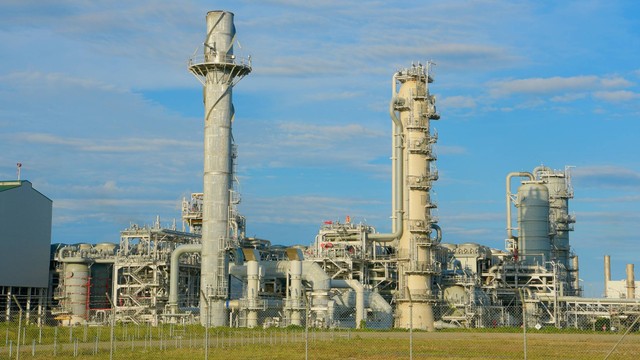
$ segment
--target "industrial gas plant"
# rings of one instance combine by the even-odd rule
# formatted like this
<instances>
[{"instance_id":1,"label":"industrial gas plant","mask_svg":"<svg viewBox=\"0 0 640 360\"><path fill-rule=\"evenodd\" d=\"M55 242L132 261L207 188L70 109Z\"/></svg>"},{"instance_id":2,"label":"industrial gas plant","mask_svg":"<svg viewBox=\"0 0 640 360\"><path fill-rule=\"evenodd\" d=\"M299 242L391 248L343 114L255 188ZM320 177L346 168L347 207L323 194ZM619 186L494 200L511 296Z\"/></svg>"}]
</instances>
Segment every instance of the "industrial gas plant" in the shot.
<instances>
[{"instance_id":1,"label":"industrial gas plant","mask_svg":"<svg viewBox=\"0 0 640 360\"><path fill-rule=\"evenodd\" d=\"M163 228L159 221L150 226L133 225L121 232L119 243L52 245L50 258L37 260L48 266L48 284L30 284L24 307L38 308L38 318L52 319L63 325L100 324L112 321L154 325L170 323L247 327L293 326L431 330L447 327L545 326L590 328L598 316L620 321L640 312L632 265L621 291L613 291L604 298L583 298L581 289L578 256L571 250L570 235L576 219L569 212L569 201L573 198L570 171L538 166L530 171L505 174L506 235L504 249L495 249L475 243L453 244L444 242L437 218L431 213L437 206L430 195L438 177L434 147L438 139L430 123L440 118L430 87L433 81L429 62L412 64L391 74L389 112L392 124L391 175L391 233L378 233L373 225L352 222L348 217L342 221L325 221L307 246L279 246L266 239L245 236L247 219L239 213L235 162L238 154L232 135L233 113L232 88L252 70L251 60L235 57L233 49L236 36L232 12L214 11L206 15L207 30L202 54L190 58L188 68L204 87L204 169L203 190L182 201L183 228ZM10 283L2 288L2 303L9 319L14 294L23 290ZM0 183L0 195L24 186L26 182ZM43 202L50 217L51 200Z\"/></svg>"}]
</instances>

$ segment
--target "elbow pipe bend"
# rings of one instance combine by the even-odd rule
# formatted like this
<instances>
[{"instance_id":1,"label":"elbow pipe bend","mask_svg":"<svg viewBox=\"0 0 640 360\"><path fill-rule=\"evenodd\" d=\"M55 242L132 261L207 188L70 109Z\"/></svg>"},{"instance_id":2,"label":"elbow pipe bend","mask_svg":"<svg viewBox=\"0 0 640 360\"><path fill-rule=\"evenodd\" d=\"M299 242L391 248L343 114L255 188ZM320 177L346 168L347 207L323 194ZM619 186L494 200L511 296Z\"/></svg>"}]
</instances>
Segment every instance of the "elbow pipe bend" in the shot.
<instances>
[{"instance_id":1,"label":"elbow pipe bend","mask_svg":"<svg viewBox=\"0 0 640 360\"><path fill-rule=\"evenodd\" d=\"M507 235L507 239L514 239L511 226L511 210L512 212L511 205L511 179L514 177L525 177L532 181L534 180L534 174L527 172L512 172L507 175L506 180L506 207Z\"/></svg>"},{"instance_id":2,"label":"elbow pipe bend","mask_svg":"<svg viewBox=\"0 0 640 360\"><path fill-rule=\"evenodd\" d=\"M169 302L169 305L175 310L177 309L178 301L178 289L179 267L179 258L182 254L189 253L198 253L202 251L202 244L186 244L176 247L171 255L170 272Z\"/></svg>"},{"instance_id":3,"label":"elbow pipe bend","mask_svg":"<svg viewBox=\"0 0 640 360\"><path fill-rule=\"evenodd\" d=\"M394 124L393 138L394 146L393 167L393 175L395 179L395 203L394 215L395 217L395 232L386 234L372 234L367 236L367 239L378 242L391 242L402 237L404 228L403 223L404 206L403 195L404 191L403 180L403 149L401 136L403 131L402 123L395 113L395 105L404 103L404 99L396 97L395 90L396 75L394 75L393 86L393 97L390 102L389 109L390 115Z\"/></svg>"},{"instance_id":4,"label":"elbow pipe bend","mask_svg":"<svg viewBox=\"0 0 640 360\"><path fill-rule=\"evenodd\" d=\"M432 229L436 231L436 237L431 239L434 244L438 244L441 242L442 238L442 231L439 225L433 223L430 225L431 229Z\"/></svg>"}]
</instances>

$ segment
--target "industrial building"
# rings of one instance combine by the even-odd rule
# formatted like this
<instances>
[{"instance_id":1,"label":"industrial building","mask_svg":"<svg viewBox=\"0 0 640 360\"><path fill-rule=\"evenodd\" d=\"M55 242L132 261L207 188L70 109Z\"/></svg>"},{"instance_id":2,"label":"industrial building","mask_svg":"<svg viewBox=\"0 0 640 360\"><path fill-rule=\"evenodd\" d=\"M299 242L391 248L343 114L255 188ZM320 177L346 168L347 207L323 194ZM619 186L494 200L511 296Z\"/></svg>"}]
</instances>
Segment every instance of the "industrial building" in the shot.
<instances>
[{"instance_id":1,"label":"industrial building","mask_svg":"<svg viewBox=\"0 0 640 360\"><path fill-rule=\"evenodd\" d=\"M626 264L626 279L616 281L611 279L611 260L609 255L605 255L604 260L604 272L605 276L604 283L604 298L621 299L636 299L640 298L640 290L639 288L640 284L635 279L634 268L634 264Z\"/></svg>"},{"instance_id":2,"label":"industrial building","mask_svg":"<svg viewBox=\"0 0 640 360\"><path fill-rule=\"evenodd\" d=\"M133 225L122 232L118 243L58 245L52 254L53 283L51 316L66 325L107 322L111 320L156 325L162 323L199 323L204 326L236 326L243 327L304 325L323 327L415 328L430 331L442 327L546 326L565 327L587 327L600 317L639 315L640 304L632 293L624 299L583 299L577 255L572 252L569 236L576 220L568 209L573 193L569 168L556 170L541 165L531 171L505 174L506 235L504 249L493 249L477 243L455 244L446 243L433 211L437 206L430 195L438 177L434 147L438 139L431 129L431 121L440 119L430 87L433 82L429 63L416 63L391 74L389 112L392 127L391 172L392 186L391 233L377 233L374 224L355 223L350 220L324 222L308 246L280 247L265 239L245 237L247 219L238 212L235 160L239 153L233 141L233 87L252 70L251 60L234 56L235 29L232 12L216 11L207 13L203 53L189 60L188 68L204 88L204 164L203 191L183 201L182 211L183 227L162 228L159 220L151 226Z\"/></svg>"},{"instance_id":3,"label":"industrial building","mask_svg":"<svg viewBox=\"0 0 640 360\"><path fill-rule=\"evenodd\" d=\"M49 285L49 273L52 213L52 201L41 193L32 187L31 182L23 180L0 181L0 245L2 249L0 253L0 307L3 311L5 321L10 321L12 314L20 308L27 310L36 310L42 316L46 302L46 296Z\"/></svg>"}]
</instances>

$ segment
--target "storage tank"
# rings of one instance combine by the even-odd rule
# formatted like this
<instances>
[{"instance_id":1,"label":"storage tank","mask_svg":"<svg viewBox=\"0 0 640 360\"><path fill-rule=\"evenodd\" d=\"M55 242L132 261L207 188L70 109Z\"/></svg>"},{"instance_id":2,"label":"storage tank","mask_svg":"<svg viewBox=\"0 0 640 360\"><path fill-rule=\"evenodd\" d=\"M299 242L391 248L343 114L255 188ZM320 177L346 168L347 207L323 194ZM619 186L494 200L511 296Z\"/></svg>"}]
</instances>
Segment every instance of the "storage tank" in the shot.
<instances>
[{"instance_id":1,"label":"storage tank","mask_svg":"<svg viewBox=\"0 0 640 360\"><path fill-rule=\"evenodd\" d=\"M70 325L80 324L84 324L87 318L88 302L88 295L89 269L88 263L81 259L69 259L71 262L64 263L64 284L66 308L71 311Z\"/></svg>"},{"instance_id":2,"label":"storage tank","mask_svg":"<svg viewBox=\"0 0 640 360\"><path fill-rule=\"evenodd\" d=\"M518 189L516 206L518 209L518 226L519 230L518 251L525 264L531 265L538 264L542 265L546 261L550 260L551 244L549 234L549 192L547 186L539 182L525 182Z\"/></svg>"}]
</instances>

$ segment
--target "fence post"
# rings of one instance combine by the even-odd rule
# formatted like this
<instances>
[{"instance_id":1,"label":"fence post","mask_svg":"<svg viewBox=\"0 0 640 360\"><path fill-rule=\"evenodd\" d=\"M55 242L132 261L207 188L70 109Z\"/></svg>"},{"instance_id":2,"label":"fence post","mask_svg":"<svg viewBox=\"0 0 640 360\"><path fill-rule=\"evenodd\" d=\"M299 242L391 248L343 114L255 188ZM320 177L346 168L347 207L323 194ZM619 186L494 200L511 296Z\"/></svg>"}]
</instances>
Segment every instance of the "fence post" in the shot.
<instances>
[{"instance_id":1,"label":"fence post","mask_svg":"<svg viewBox=\"0 0 640 360\"><path fill-rule=\"evenodd\" d=\"M210 313L209 309L210 305L210 298L206 296L204 292L201 289L202 298L206 300L206 304L207 310L206 312L207 316L205 330L205 360L208 360L209 352L209 337L210 317Z\"/></svg>"},{"instance_id":2,"label":"fence post","mask_svg":"<svg viewBox=\"0 0 640 360\"><path fill-rule=\"evenodd\" d=\"M524 360L527 360L527 328L526 309L525 298L523 289L520 289L519 293L520 293L521 300L522 306L522 314L523 322L522 320L523 334L523 346Z\"/></svg>"},{"instance_id":3,"label":"fence post","mask_svg":"<svg viewBox=\"0 0 640 360\"><path fill-rule=\"evenodd\" d=\"M308 294L305 294L304 298L305 300L305 360L308 360L308 347L309 339L308 335L309 331L309 326L310 314L309 307L310 309L309 303Z\"/></svg>"},{"instance_id":4,"label":"fence post","mask_svg":"<svg viewBox=\"0 0 640 360\"><path fill-rule=\"evenodd\" d=\"M22 317L22 312L23 312L22 308L15 295L12 295L14 300L16 304L19 308L19 313L18 332L17 337L16 356L16 360L19 360L20 356L20 337L21 333Z\"/></svg>"},{"instance_id":5,"label":"fence post","mask_svg":"<svg viewBox=\"0 0 640 360\"><path fill-rule=\"evenodd\" d=\"M409 300L409 344L410 348L409 355L410 360L413 360L413 306L412 299L411 295L410 290L407 286L407 292Z\"/></svg>"},{"instance_id":6,"label":"fence post","mask_svg":"<svg viewBox=\"0 0 640 360\"><path fill-rule=\"evenodd\" d=\"M109 360L113 360L114 346L114 338L115 316L115 306L111 299L111 298L108 293L105 293L106 296L111 306L112 311L111 311L110 332L110 351Z\"/></svg>"}]
</instances>

